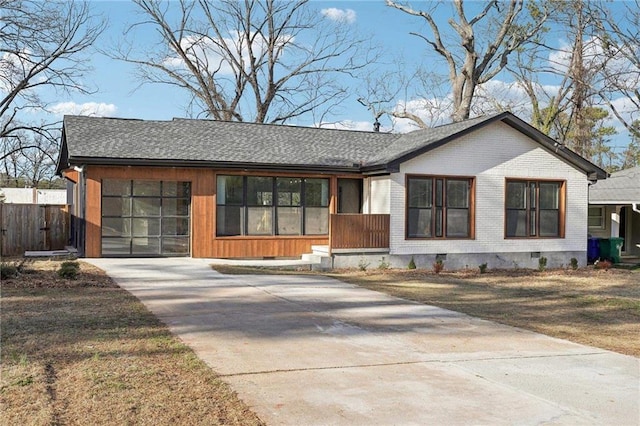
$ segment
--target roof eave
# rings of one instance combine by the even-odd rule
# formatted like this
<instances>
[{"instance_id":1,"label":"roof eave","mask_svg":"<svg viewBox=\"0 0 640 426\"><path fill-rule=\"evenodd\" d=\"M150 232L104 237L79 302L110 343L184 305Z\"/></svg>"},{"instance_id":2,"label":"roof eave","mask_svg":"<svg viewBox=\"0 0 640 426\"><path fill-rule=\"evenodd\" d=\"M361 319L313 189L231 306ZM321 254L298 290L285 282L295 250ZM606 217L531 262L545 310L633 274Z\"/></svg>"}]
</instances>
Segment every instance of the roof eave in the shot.
<instances>
[{"instance_id":1,"label":"roof eave","mask_svg":"<svg viewBox=\"0 0 640 426\"><path fill-rule=\"evenodd\" d=\"M444 145L451 141L459 138L498 121L501 121L536 141L549 151L554 153L586 174L588 179L594 181L607 178L609 173L565 147L561 145L556 141L514 115L507 111L495 115L437 141L392 159L384 164L367 166L363 168L363 172L368 168L374 169L379 168L398 171L400 164L411 159Z\"/></svg>"},{"instance_id":2,"label":"roof eave","mask_svg":"<svg viewBox=\"0 0 640 426\"><path fill-rule=\"evenodd\" d=\"M120 158L88 157L73 156L68 159L69 165L90 165L113 166L139 166L162 167L208 168L223 169L246 170L281 171L309 172L320 173L352 173L357 174L361 173L360 166L356 164L349 166L322 165L312 164L284 164L262 163L232 162L223 162L192 160L141 159Z\"/></svg>"},{"instance_id":3,"label":"roof eave","mask_svg":"<svg viewBox=\"0 0 640 426\"><path fill-rule=\"evenodd\" d=\"M541 132L534 127L510 113L506 113L500 119L501 121L524 134L539 143L548 150L554 153L584 172L587 176L589 180L599 180L609 178L609 173L581 156L562 145L550 137Z\"/></svg>"},{"instance_id":4,"label":"roof eave","mask_svg":"<svg viewBox=\"0 0 640 426\"><path fill-rule=\"evenodd\" d=\"M613 200L615 201L609 200L595 200L589 199L589 204L598 205L625 205L640 204L640 200L636 201L627 201Z\"/></svg>"},{"instance_id":5,"label":"roof eave","mask_svg":"<svg viewBox=\"0 0 640 426\"><path fill-rule=\"evenodd\" d=\"M61 143L58 158L56 164L56 175L61 177L63 171L69 168L68 145L67 147L66 134L64 124L62 128Z\"/></svg>"},{"instance_id":6,"label":"roof eave","mask_svg":"<svg viewBox=\"0 0 640 426\"><path fill-rule=\"evenodd\" d=\"M411 159L444 145L451 141L459 138L496 121L502 120L507 116L512 116L512 114L508 112L503 112L464 129L427 145L406 153L390 160L386 165L387 167L398 168L400 164Z\"/></svg>"}]
</instances>

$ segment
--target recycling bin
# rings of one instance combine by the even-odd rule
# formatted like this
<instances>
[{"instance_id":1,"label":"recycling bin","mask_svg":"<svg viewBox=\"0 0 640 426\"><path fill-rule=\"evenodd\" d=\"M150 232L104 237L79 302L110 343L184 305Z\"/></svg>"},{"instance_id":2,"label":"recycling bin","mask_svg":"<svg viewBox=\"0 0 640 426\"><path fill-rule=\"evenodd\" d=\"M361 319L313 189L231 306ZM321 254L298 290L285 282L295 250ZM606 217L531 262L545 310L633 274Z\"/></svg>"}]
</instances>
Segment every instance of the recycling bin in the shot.
<instances>
[{"instance_id":1,"label":"recycling bin","mask_svg":"<svg viewBox=\"0 0 640 426\"><path fill-rule=\"evenodd\" d=\"M612 238L600 239L599 243L600 257L602 258L611 260L614 263L621 263L621 251L624 239L620 237L610 237Z\"/></svg>"},{"instance_id":2,"label":"recycling bin","mask_svg":"<svg viewBox=\"0 0 640 426\"><path fill-rule=\"evenodd\" d=\"M587 254L588 262L593 262L599 258L600 257L600 253L599 242L600 238L594 237L589 237L588 240Z\"/></svg>"}]
</instances>

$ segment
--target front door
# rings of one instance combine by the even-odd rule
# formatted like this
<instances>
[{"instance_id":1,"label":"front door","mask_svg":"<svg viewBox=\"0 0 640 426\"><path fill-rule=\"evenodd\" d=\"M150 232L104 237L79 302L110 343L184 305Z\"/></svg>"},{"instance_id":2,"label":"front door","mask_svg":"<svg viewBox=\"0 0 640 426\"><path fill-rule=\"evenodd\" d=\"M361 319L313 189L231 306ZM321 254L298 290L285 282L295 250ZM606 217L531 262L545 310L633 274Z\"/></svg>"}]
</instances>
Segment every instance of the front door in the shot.
<instances>
[{"instance_id":1,"label":"front door","mask_svg":"<svg viewBox=\"0 0 640 426\"><path fill-rule=\"evenodd\" d=\"M627 236L627 232L628 226L627 228L628 212L628 206L622 206L620 213L620 218L619 237L624 239L621 252L626 254L628 245Z\"/></svg>"}]
</instances>

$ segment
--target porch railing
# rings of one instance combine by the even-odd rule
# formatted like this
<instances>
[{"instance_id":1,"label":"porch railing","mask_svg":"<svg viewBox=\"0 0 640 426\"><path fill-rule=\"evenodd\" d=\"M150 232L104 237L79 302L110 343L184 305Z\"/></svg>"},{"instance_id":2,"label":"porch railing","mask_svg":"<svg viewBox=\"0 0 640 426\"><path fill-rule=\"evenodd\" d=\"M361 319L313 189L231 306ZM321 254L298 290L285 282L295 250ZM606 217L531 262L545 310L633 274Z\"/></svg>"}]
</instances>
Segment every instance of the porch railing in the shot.
<instances>
[{"instance_id":1,"label":"porch railing","mask_svg":"<svg viewBox=\"0 0 640 426\"><path fill-rule=\"evenodd\" d=\"M330 218L331 231L330 240L330 250L338 249L379 248L389 248L389 242L390 214L332 214Z\"/></svg>"}]
</instances>

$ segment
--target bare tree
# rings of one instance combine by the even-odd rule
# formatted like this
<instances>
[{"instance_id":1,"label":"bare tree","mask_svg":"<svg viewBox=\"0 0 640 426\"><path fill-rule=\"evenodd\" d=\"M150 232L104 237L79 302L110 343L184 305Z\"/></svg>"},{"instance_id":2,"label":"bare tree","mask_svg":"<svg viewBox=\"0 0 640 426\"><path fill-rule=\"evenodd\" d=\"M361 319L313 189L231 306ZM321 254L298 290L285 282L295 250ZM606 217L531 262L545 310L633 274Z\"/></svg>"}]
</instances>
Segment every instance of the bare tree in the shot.
<instances>
[{"instance_id":1,"label":"bare tree","mask_svg":"<svg viewBox=\"0 0 640 426\"><path fill-rule=\"evenodd\" d=\"M85 60L77 55L90 47L104 28L104 22L93 24L87 4L74 2L46 2L35 0L0 0L0 14L2 18L0 29L0 138L25 130L46 136L51 128L45 125L32 125L19 118L20 113L26 110L46 110L47 103L41 96L41 91L46 88L61 91L74 91L84 93L90 93L81 79L88 68Z\"/></svg>"},{"instance_id":2,"label":"bare tree","mask_svg":"<svg viewBox=\"0 0 640 426\"><path fill-rule=\"evenodd\" d=\"M58 138L59 123L32 121L33 112L46 112L48 104L44 91L56 94L73 91L83 93L90 93L81 78L88 69L86 60L78 55L90 47L104 28L104 21L94 22L87 4L75 2L48 2L36 0L0 0L0 162L14 159L19 163L21 154L28 151L30 155L39 150L46 157L51 155L50 145Z\"/></svg>"},{"instance_id":3,"label":"bare tree","mask_svg":"<svg viewBox=\"0 0 640 426\"><path fill-rule=\"evenodd\" d=\"M634 135L640 136L635 121L640 119L640 0L632 2L625 2L621 16L614 16L611 10L604 5L600 5L600 11L604 18L599 21L597 36L602 45L603 54L606 59L606 66L603 71L603 77L599 89L599 94L614 114L627 129ZM625 115L614 103L614 98L621 96L627 100L632 110L630 115Z\"/></svg>"},{"instance_id":4,"label":"bare tree","mask_svg":"<svg viewBox=\"0 0 640 426\"><path fill-rule=\"evenodd\" d=\"M421 38L439 55L446 61L453 100L452 120L459 121L469 118L474 96L477 86L487 82L496 76L507 65L509 56L516 50L525 45L540 29L548 18L548 9L530 6L531 13L525 16L525 0L512 0L505 2L495 0L481 3L480 9L476 15L468 19L463 0L453 0L454 16L447 21L457 39L449 43L449 32L434 18L436 10L443 3L438 3L430 10L416 10L407 4L391 0L386 0L387 5L411 15L424 19L432 34L428 35L411 32L411 34Z\"/></svg>"},{"instance_id":5,"label":"bare tree","mask_svg":"<svg viewBox=\"0 0 640 426\"><path fill-rule=\"evenodd\" d=\"M620 154L621 160L620 168L623 169L640 166L640 120L636 120L631 124L634 129L629 132L630 138L630 142L626 149Z\"/></svg>"},{"instance_id":6,"label":"bare tree","mask_svg":"<svg viewBox=\"0 0 640 426\"><path fill-rule=\"evenodd\" d=\"M309 113L318 114L317 110L334 108L348 93L337 77L338 74L351 75L363 69L374 57L365 40L355 36L351 27L345 23L336 23L324 18L309 5L309 0L287 1L263 0L183 0L173 3L164 3L154 0L134 0L144 15L144 21L129 28L132 34L138 26L153 27L160 36L159 44L138 50L131 39L129 45L120 47L111 56L138 65L141 82L166 84L183 88L190 97L190 113L222 120L282 123Z\"/></svg>"},{"instance_id":7,"label":"bare tree","mask_svg":"<svg viewBox=\"0 0 640 426\"><path fill-rule=\"evenodd\" d=\"M552 135L555 126L561 114L566 114L570 108L571 92L573 81L568 73L559 70L561 64L548 64L548 58L543 56L548 54L551 48L540 44L533 45L528 49L517 52L515 62L507 67L514 77L518 85L525 93L528 99L531 110L530 124L547 135ZM550 74L559 77L559 82L553 85L540 83L541 77ZM565 142L561 137L560 141Z\"/></svg>"}]
</instances>

